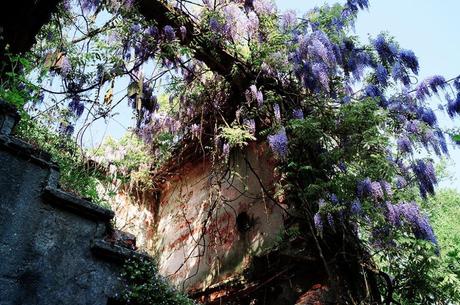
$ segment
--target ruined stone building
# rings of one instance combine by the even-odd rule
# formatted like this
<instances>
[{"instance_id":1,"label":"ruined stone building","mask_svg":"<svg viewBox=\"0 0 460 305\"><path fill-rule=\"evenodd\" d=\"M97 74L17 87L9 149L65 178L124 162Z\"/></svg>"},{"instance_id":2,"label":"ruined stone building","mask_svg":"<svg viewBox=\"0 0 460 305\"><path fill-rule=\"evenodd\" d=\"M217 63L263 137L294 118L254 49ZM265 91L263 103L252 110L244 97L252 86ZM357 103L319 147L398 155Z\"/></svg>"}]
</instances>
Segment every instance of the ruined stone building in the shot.
<instances>
[{"instance_id":1,"label":"ruined stone building","mask_svg":"<svg viewBox=\"0 0 460 305\"><path fill-rule=\"evenodd\" d=\"M252 143L242 151L235 152L229 156L227 171L222 172L213 167L211 161L198 157L189 159L163 176L157 190L133 196L136 192L120 192L111 202L115 215L116 226L133 234L140 249L158 257L160 271L174 283L205 304L295 304L300 295L306 292L311 296L305 301L297 304L310 304L307 300L314 300L324 278L315 260L308 261L295 255L296 249L280 249L277 243L285 231L286 207L282 201L282 196L275 196L278 179L275 170L275 162L266 143ZM296 243L302 248L304 243L300 240Z\"/></svg>"},{"instance_id":2,"label":"ruined stone building","mask_svg":"<svg viewBox=\"0 0 460 305\"><path fill-rule=\"evenodd\" d=\"M283 225L283 211L264 191L274 192L273 165L269 157L268 146L253 144L248 147L244 153L238 153L231 159L231 169L220 182L214 171L209 161L200 158L186 163L164 180L156 194L137 201L128 194L121 194L111 203L116 215L116 226L136 234L138 246L150 253L158 253L161 270L175 282L189 289L199 289L224 280L243 270L251 256L261 253L273 244Z\"/></svg>"}]
</instances>

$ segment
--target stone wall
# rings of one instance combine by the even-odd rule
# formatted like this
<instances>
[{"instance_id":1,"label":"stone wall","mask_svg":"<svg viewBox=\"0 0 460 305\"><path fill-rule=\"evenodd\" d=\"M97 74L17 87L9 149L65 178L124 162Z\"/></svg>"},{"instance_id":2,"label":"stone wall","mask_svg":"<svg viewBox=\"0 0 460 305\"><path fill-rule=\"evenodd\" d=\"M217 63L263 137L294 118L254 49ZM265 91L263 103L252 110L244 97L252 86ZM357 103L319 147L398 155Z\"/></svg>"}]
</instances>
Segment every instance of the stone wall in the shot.
<instances>
[{"instance_id":1,"label":"stone wall","mask_svg":"<svg viewBox=\"0 0 460 305\"><path fill-rule=\"evenodd\" d=\"M57 185L59 172L55 165L49 162L49 156L10 136L2 134L0 140L0 305L84 305L93 304L102 305L111 304L122 287L122 283L119 277L121 266L125 258L135 254L131 251L111 244L105 241L108 225L114 215L112 211L101 208L59 189Z\"/></svg>"},{"instance_id":2,"label":"stone wall","mask_svg":"<svg viewBox=\"0 0 460 305\"><path fill-rule=\"evenodd\" d=\"M283 210L269 198L275 193L274 166L268 146L263 143L253 143L248 146L244 152L235 152L230 156L228 172L222 173L212 168L208 161L201 159L186 164L164 182L159 193L149 198L142 196L142 200L133 198L122 192L114 199L112 207L116 212L116 225L136 235L138 244L144 250L158 255L160 271L177 285L188 290L199 290L238 275L249 266L252 256L260 254L274 243L283 226ZM223 180L215 176L223 174Z\"/></svg>"}]
</instances>

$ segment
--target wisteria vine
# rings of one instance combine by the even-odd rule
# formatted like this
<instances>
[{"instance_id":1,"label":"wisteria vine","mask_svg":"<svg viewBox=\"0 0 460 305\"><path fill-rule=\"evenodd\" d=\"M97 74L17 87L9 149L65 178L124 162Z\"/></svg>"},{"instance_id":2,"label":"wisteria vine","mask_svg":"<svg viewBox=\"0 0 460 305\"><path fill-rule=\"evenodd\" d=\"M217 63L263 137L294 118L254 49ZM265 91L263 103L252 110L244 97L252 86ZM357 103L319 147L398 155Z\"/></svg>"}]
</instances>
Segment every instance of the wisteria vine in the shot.
<instances>
[{"instance_id":1,"label":"wisteria vine","mask_svg":"<svg viewBox=\"0 0 460 305\"><path fill-rule=\"evenodd\" d=\"M82 0L79 7L86 14L96 14L104 9L111 14L124 16L123 22L110 24L101 39L118 46L113 52L116 60L107 65L99 62L90 78L82 78L77 60L62 50L52 51L60 56L53 68L65 82L68 111L77 119L84 115L89 102L85 102L85 92L99 88L119 77L130 78L126 98L137 117L136 133L159 154L159 135L168 134L172 146L201 148L194 150L218 160L228 160L233 144L221 131L235 128L241 138L267 142L282 172L279 189L296 189L289 197L302 212L314 226L317 235L324 236L351 227L354 235L360 235L360 230L370 230L370 244L379 249L392 246L397 232L409 232L416 238L438 244L427 217L416 201L435 194L437 180L433 159L420 157L421 149L439 156L448 156L448 140L430 104L430 98L437 97L444 101L442 108L452 119L460 114L460 77L448 81L439 74L417 82L420 65L414 52L403 48L389 35L381 34L371 39L370 44L362 44L351 33L358 11L369 8L369 0L347 0L344 4L314 8L301 17L292 11L280 13L270 0L204 0L200 3L184 1L156 1L169 15L151 19L142 10L142 1L116 1ZM67 120L59 126L64 134L72 134L75 121ZM67 0L63 6L69 11L75 10L75 4ZM226 55L226 62L219 61L214 54ZM160 83L167 80L169 86L160 90ZM161 102L158 94L168 95ZM421 196L413 196L414 187ZM155 73L148 67L153 64Z\"/></svg>"}]
</instances>

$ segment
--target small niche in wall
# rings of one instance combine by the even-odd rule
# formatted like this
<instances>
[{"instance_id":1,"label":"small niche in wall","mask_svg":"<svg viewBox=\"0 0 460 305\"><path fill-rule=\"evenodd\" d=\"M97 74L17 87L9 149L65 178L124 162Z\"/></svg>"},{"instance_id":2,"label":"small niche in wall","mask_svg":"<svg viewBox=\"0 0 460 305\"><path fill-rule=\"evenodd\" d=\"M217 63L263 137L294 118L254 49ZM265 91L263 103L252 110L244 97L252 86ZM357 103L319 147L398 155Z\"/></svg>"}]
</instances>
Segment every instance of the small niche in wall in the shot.
<instances>
[{"instance_id":1,"label":"small niche in wall","mask_svg":"<svg viewBox=\"0 0 460 305\"><path fill-rule=\"evenodd\" d=\"M237 228L240 233L245 233L250 230L253 226L254 225L254 221L246 212L242 212L238 214L236 218L236 224Z\"/></svg>"}]
</instances>

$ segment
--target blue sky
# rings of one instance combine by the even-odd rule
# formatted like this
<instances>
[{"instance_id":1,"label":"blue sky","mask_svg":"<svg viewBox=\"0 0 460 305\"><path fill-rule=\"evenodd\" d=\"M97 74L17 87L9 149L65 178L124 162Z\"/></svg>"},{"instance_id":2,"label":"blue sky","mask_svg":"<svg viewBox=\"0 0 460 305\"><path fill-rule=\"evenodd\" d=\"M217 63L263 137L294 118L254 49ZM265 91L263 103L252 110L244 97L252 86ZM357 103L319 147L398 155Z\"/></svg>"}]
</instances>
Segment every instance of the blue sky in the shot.
<instances>
[{"instance_id":1,"label":"blue sky","mask_svg":"<svg viewBox=\"0 0 460 305\"><path fill-rule=\"evenodd\" d=\"M369 34L375 37L380 32L387 31L396 38L402 47L412 49L419 58L421 66L421 77L437 74L443 74L446 78L460 75L460 41L458 33L458 13L460 9L460 1L456 0L370 0L371 5L368 11L360 11L356 25L356 33L362 40L366 40ZM300 13L311 7L326 3L331 4L344 1L326 1L310 0L306 1L286 0L277 0L277 5L281 10L293 9Z\"/></svg>"},{"instance_id":2,"label":"blue sky","mask_svg":"<svg viewBox=\"0 0 460 305\"><path fill-rule=\"evenodd\" d=\"M356 25L356 33L362 41L367 42L369 35L373 37L385 30L396 39L403 48L413 50L418 57L421 67L419 77L422 80L427 77L437 74L443 75L447 79L460 75L460 38L458 34L458 13L460 9L460 0L370 0L370 8L359 13ZM313 7L325 4L344 3L345 1L310 0L306 1L292 0L276 0L277 5L280 10L292 9L300 14ZM450 150L451 158L448 163L448 169L453 179L452 181L444 181L441 185L460 189L460 146L451 145ZM460 120L452 121L448 116L437 112L440 125L447 128L460 127ZM435 108L440 101L435 98L432 102Z\"/></svg>"},{"instance_id":3,"label":"blue sky","mask_svg":"<svg viewBox=\"0 0 460 305\"><path fill-rule=\"evenodd\" d=\"M458 12L460 11L460 0L370 0L370 8L359 13L356 25L356 33L363 41L367 42L369 36L374 37L382 31L386 31L393 36L403 48L412 49L418 57L421 67L419 76L420 80L438 73L448 79L460 75L460 40L457 33ZM94 146L103 135L111 134L118 138L124 132L129 125L129 115L123 114L110 121L108 126L101 124L96 124L95 128L91 128L93 141L87 139L87 145ZM344 1L334 0L330 1L320 0L276 0L277 5L280 11L291 9L297 11L300 15L312 7L324 4L343 3ZM449 185L453 187L460 186L460 148L451 146L451 160L449 170L454 175L454 182ZM460 121L452 122L446 115L438 114L442 126L447 127L460 126ZM432 103L436 106L440 102L434 99ZM119 111L125 113L126 109Z\"/></svg>"}]
</instances>

